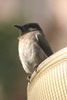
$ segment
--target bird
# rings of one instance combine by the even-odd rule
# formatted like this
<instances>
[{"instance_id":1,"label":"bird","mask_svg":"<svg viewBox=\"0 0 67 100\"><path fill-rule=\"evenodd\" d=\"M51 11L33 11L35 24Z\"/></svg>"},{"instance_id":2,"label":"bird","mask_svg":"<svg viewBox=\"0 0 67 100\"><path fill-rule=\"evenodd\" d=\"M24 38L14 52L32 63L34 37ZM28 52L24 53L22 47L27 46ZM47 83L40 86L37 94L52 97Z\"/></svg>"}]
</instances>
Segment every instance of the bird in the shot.
<instances>
[{"instance_id":1,"label":"bird","mask_svg":"<svg viewBox=\"0 0 67 100\"><path fill-rule=\"evenodd\" d=\"M24 25L13 25L20 30L20 34L18 38L19 41L18 46L19 58L22 64L23 69L24 69L28 76L30 78L34 70L37 71L37 68L41 62L45 60L45 59L53 54L53 52L45 36L43 31L38 23L28 23Z\"/></svg>"}]
</instances>

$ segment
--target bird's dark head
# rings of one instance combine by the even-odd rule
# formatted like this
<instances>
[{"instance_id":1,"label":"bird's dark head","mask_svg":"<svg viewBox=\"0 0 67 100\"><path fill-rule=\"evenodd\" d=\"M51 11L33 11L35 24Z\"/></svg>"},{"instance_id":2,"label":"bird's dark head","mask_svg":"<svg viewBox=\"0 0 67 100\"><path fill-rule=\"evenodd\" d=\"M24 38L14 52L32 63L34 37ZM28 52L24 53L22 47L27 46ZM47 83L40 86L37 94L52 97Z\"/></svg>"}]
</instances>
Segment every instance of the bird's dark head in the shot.
<instances>
[{"instance_id":1,"label":"bird's dark head","mask_svg":"<svg viewBox=\"0 0 67 100\"><path fill-rule=\"evenodd\" d=\"M42 30L38 24L36 23L29 23L27 24L26 24L22 26L18 25L13 25L16 27L21 30L21 35L22 35L29 32L36 31L42 31Z\"/></svg>"}]
</instances>

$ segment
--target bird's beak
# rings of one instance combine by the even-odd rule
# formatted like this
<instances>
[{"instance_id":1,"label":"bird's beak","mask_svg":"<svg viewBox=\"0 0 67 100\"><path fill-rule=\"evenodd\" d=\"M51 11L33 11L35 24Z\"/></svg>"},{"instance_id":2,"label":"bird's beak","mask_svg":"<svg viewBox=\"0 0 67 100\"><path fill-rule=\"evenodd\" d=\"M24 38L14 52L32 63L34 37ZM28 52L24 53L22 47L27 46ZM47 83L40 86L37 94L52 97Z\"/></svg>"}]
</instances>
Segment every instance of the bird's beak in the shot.
<instances>
[{"instance_id":1,"label":"bird's beak","mask_svg":"<svg viewBox=\"0 0 67 100\"><path fill-rule=\"evenodd\" d=\"M13 26L16 27L21 30L22 30L22 26L16 25Z\"/></svg>"}]
</instances>

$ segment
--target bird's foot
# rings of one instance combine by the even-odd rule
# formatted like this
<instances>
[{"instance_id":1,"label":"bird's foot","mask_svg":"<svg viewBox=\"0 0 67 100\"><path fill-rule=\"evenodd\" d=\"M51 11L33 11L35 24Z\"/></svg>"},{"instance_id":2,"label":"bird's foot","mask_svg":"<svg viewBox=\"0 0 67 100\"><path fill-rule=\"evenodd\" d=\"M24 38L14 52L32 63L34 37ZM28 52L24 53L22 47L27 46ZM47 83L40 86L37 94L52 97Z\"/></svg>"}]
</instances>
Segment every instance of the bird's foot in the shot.
<instances>
[{"instance_id":1,"label":"bird's foot","mask_svg":"<svg viewBox=\"0 0 67 100\"><path fill-rule=\"evenodd\" d=\"M30 83L31 74L28 74L27 76L27 80L30 84L31 82Z\"/></svg>"},{"instance_id":2,"label":"bird's foot","mask_svg":"<svg viewBox=\"0 0 67 100\"><path fill-rule=\"evenodd\" d=\"M34 71L37 72L37 68L39 66L36 66L35 68L34 66Z\"/></svg>"}]
</instances>

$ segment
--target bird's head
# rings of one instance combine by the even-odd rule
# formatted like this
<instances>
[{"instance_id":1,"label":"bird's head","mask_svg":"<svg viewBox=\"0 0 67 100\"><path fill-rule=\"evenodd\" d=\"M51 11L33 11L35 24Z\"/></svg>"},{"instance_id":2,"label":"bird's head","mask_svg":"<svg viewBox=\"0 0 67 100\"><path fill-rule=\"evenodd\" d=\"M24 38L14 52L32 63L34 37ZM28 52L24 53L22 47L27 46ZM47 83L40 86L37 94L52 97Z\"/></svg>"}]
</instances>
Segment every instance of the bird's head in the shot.
<instances>
[{"instance_id":1,"label":"bird's head","mask_svg":"<svg viewBox=\"0 0 67 100\"><path fill-rule=\"evenodd\" d=\"M38 24L36 23L30 23L26 24L22 26L18 25L13 25L16 27L19 29L20 29L21 33L21 35L34 31L41 31L42 33L42 30Z\"/></svg>"}]
</instances>

